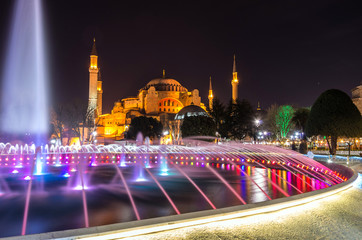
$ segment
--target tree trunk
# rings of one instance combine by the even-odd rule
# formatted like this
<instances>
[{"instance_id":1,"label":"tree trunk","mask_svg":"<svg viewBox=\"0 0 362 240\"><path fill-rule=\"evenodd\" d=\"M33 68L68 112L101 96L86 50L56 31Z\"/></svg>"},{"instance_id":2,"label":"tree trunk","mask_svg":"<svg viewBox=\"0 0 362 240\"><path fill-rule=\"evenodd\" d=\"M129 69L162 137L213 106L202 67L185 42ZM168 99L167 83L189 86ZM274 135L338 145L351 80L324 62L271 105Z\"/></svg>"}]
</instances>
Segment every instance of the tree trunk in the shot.
<instances>
[{"instance_id":1,"label":"tree trunk","mask_svg":"<svg viewBox=\"0 0 362 240\"><path fill-rule=\"evenodd\" d=\"M337 138L339 137L335 136L331 136L331 148L330 152L332 155L336 155L337 145Z\"/></svg>"},{"instance_id":2,"label":"tree trunk","mask_svg":"<svg viewBox=\"0 0 362 240\"><path fill-rule=\"evenodd\" d=\"M331 145L329 139L329 137L326 138L328 146L328 147L330 154L332 154Z\"/></svg>"},{"instance_id":3,"label":"tree trunk","mask_svg":"<svg viewBox=\"0 0 362 240\"><path fill-rule=\"evenodd\" d=\"M327 142L330 154L333 155L337 154L336 153L337 145L337 138L339 138L335 136L331 136L330 138L330 142L329 139L329 137L327 137Z\"/></svg>"}]
</instances>

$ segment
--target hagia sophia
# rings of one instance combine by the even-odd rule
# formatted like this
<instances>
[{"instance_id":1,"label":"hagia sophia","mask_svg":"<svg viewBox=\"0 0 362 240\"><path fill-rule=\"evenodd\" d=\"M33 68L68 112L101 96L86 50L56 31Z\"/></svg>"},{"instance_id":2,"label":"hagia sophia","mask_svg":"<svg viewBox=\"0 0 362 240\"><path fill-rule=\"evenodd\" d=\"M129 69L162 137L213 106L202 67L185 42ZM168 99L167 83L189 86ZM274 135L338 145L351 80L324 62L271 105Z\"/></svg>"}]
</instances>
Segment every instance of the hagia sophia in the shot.
<instances>
[{"instance_id":1,"label":"hagia sophia","mask_svg":"<svg viewBox=\"0 0 362 240\"><path fill-rule=\"evenodd\" d=\"M93 120L95 124L95 128L98 138L110 138L119 140L124 138L124 133L127 131L132 119L139 116L153 117L161 122L165 129L171 130L175 124L175 120L181 120L187 110L188 117L197 113L201 115L207 115L205 105L202 101L198 89L190 91L176 80L171 78L167 78L164 70L161 78L156 78L150 81L142 88L138 92L137 96L122 99L115 102L111 113L104 114L102 111L102 96L103 92L98 63L98 56L94 39L92 50L90 56L89 79L89 92L88 111L92 111ZM232 77L231 83L232 87L232 101L236 102L238 95L238 88L239 82L236 67L235 54L234 57ZM352 100L362 113L362 84L352 90ZM208 108L212 109L213 96L211 77L210 78L208 100ZM259 102L257 110L260 110ZM183 109L182 114L177 115Z\"/></svg>"},{"instance_id":2,"label":"hagia sophia","mask_svg":"<svg viewBox=\"0 0 362 240\"><path fill-rule=\"evenodd\" d=\"M150 81L142 88L138 92L138 96L125 98L115 102L111 113L107 114L102 114L102 96L103 92L98 63L98 56L96 48L95 39L90 56L89 79L89 94L88 109L94 111L94 120L98 137L105 138L121 139L124 138L124 133L128 128L131 123L132 118L140 116L152 117L160 121L165 128L174 120L177 113L185 107L193 105L193 110L198 109L206 114L206 109L205 105L201 100L198 88L190 91L176 80L171 78L167 78L164 69L162 78L157 78ZM237 75L234 55L233 78L231 82L232 86L232 100L236 101L238 93L238 86L239 82ZM213 94L211 81L211 77L208 97L209 103L209 108L212 109Z\"/></svg>"}]
</instances>

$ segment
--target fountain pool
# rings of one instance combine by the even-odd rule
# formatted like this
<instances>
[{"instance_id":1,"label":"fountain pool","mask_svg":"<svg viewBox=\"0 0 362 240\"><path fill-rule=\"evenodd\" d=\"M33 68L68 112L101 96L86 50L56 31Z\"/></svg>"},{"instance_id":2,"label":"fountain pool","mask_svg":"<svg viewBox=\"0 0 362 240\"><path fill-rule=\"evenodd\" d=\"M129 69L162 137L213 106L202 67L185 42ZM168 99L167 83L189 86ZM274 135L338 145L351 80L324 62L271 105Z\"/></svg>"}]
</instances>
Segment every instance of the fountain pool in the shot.
<instances>
[{"instance_id":1,"label":"fountain pool","mask_svg":"<svg viewBox=\"0 0 362 240\"><path fill-rule=\"evenodd\" d=\"M159 217L266 201L319 190L342 182L348 179L348 174L342 174L298 153L271 146L234 143L220 144L203 144L196 146L160 145L140 145L134 144L98 146L94 145L76 146L47 146L41 147L0 144L0 233L0 237L21 235L87 227Z\"/></svg>"}]
</instances>

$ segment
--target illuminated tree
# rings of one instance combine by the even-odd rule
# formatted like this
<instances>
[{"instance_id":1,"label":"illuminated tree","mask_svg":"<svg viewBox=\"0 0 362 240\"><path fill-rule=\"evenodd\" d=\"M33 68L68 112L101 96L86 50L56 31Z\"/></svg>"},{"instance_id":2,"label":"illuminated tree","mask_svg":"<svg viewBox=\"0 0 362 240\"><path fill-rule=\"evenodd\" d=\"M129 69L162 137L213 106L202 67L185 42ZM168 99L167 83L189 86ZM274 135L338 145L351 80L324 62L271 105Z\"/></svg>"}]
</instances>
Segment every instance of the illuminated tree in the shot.
<instances>
[{"instance_id":1,"label":"illuminated tree","mask_svg":"<svg viewBox=\"0 0 362 240\"><path fill-rule=\"evenodd\" d=\"M285 139L287 136L287 135L289 132L292 125L292 120L294 112L293 106L292 108L290 105L283 105L278 108L278 111L275 119L277 128L279 132L281 139Z\"/></svg>"},{"instance_id":2,"label":"illuminated tree","mask_svg":"<svg viewBox=\"0 0 362 240\"><path fill-rule=\"evenodd\" d=\"M319 135L326 136L330 154L335 155L337 148L337 139L342 136L347 137L360 137L362 132L361 123L361 114L348 95L340 90L335 89L331 89L322 93L315 102L312 107L306 126L306 132L307 136L315 136Z\"/></svg>"}]
</instances>

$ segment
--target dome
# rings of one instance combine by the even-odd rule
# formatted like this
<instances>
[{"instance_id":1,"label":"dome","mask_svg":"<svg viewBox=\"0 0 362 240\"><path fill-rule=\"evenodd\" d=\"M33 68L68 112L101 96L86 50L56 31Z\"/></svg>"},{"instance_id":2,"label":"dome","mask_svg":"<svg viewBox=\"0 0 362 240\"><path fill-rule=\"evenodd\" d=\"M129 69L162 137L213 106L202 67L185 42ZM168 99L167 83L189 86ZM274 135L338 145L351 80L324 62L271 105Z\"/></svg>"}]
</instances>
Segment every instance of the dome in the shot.
<instances>
[{"instance_id":1,"label":"dome","mask_svg":"<svg viewBox=\"0 0 362 240\"><path fill-rule=\"evenodd\" d=\"M162 78L158 78L152 80L142 89L147 90L152 86L156 88L154 89L157 91L187 91L187 89L181 85L178 81L174 79Z\"/></svg>"},{"instance_id":2,"label":"dome","mask_svg":"<svg viewBox=\"0 0 362 240\"><path fill-rule=\"evenodd\" d=\"M175 119L176 120L182 120L186 117L197 116L202 116L209 117L209 116L205 110L198 106L192 104L192 105L187 106L183 108L176 114Z\"/></svg>"}]
</instances>

